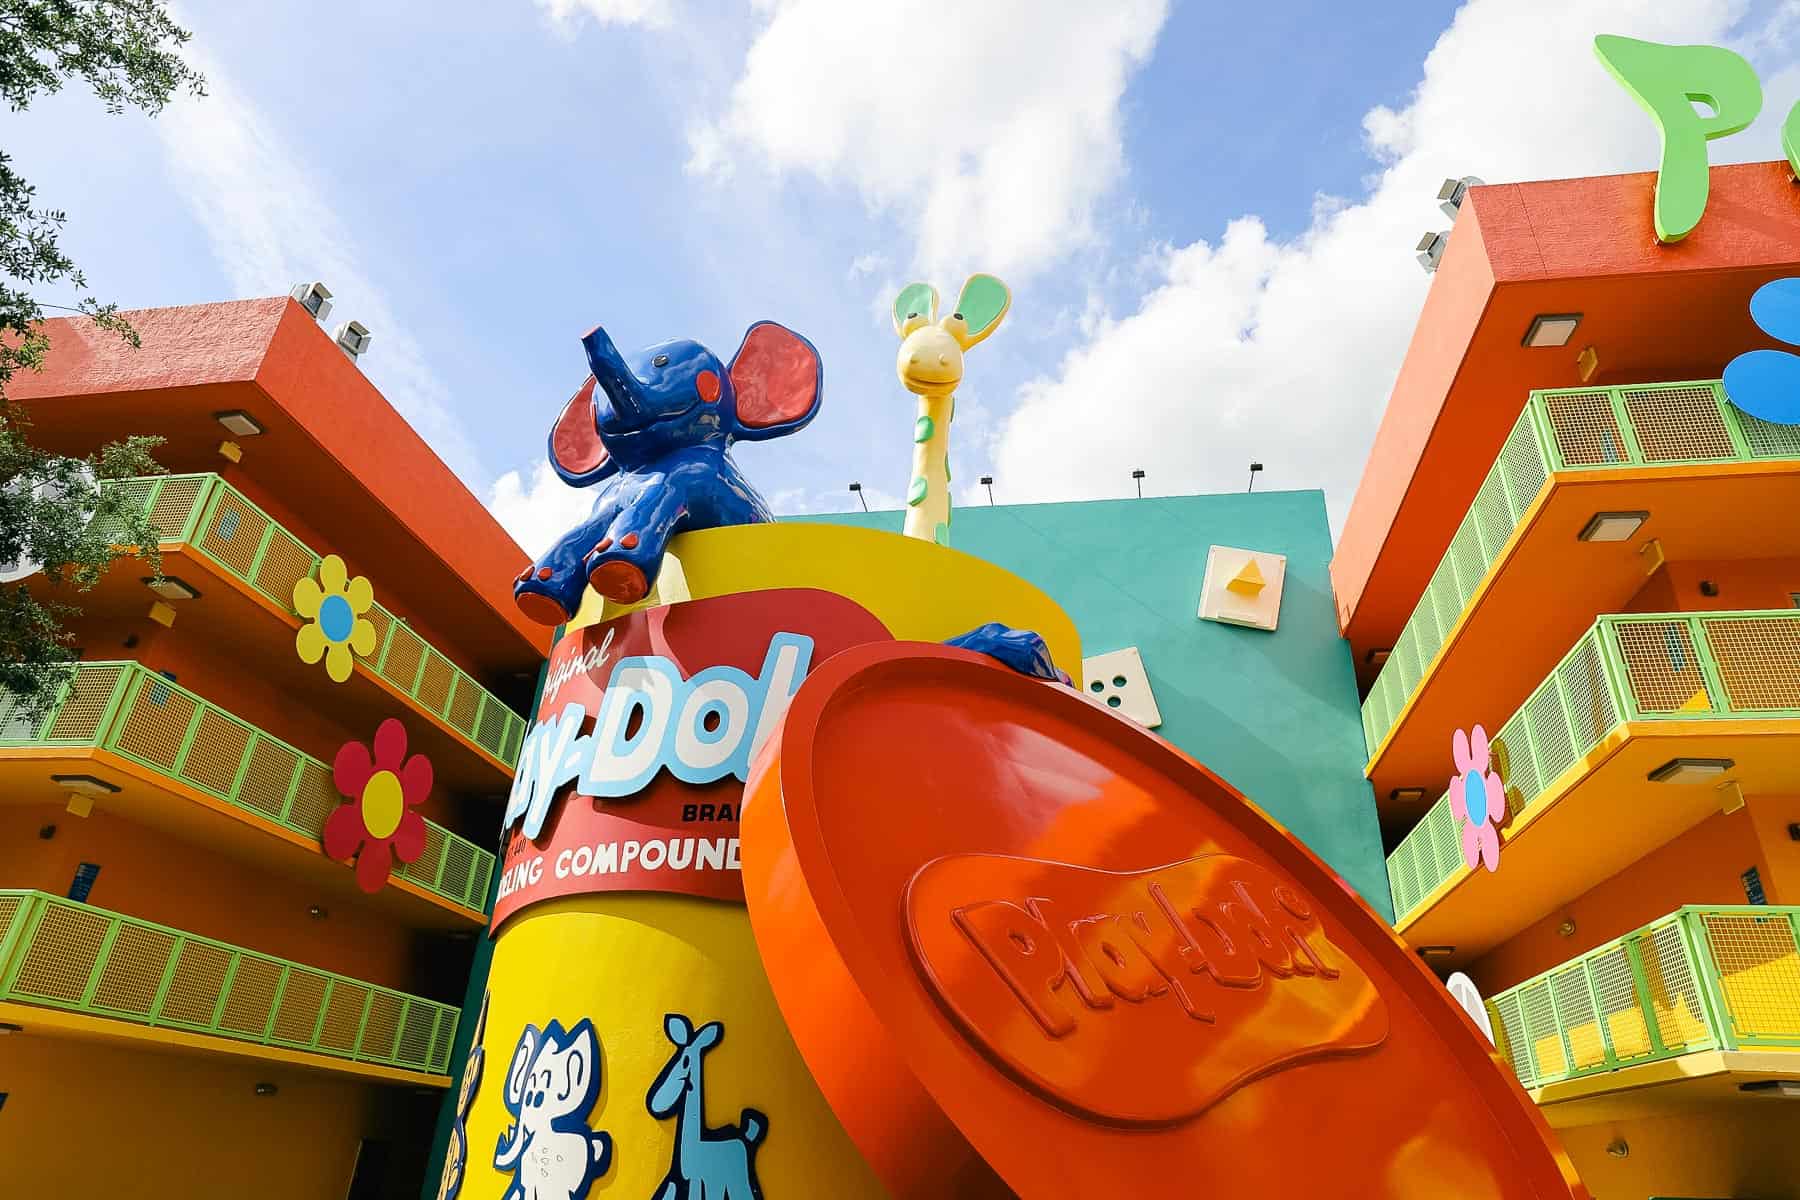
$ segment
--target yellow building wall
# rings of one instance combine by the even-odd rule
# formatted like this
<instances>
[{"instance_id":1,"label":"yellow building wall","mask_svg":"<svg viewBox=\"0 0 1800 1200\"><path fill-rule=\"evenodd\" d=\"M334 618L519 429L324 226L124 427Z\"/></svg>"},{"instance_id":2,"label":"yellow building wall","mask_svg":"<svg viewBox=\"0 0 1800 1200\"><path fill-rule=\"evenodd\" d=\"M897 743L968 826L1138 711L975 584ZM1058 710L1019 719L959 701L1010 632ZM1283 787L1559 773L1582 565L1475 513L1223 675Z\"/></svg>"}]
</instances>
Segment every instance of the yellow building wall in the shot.
<instances>
[{"instance_id":1,"label":"yellow building wall","mask_svg":"<svg viewBox=\"0 0 1800 1200\"><path fill-rule=\"evenodd\" d=\"M1800 1195L1800 1104L1787 1100L1744 1097L1735 1101L1660 1118L1562 1129L1557 1131L1582 1179L1597 1200L1646 1200L1650 1197L1756 1198L1760 1200L1793 1200ZM1608 1153L1606 1147L1617 1139L1624 1139L1628 1153L1622 1158Z\"/></svg>"},{"instance_id":2,"label":"yellow building wall","mask_svg":"<svg viewBox=\"0 0 1800 1200\"><path fill-rule=\"evenodd\" d=\"M8 1094L0 1113L0 1196L111 1200L339 1200L346 1195L361 1140L381 1123L382 1099L406 1094L320 1074L190 1055L151 1052L73 1039L24 1034L0 1038L0 1090ZM276 1083L277 1094L258 1098L253 1090L259 1080Z\"/></svg>"}]
</instances>

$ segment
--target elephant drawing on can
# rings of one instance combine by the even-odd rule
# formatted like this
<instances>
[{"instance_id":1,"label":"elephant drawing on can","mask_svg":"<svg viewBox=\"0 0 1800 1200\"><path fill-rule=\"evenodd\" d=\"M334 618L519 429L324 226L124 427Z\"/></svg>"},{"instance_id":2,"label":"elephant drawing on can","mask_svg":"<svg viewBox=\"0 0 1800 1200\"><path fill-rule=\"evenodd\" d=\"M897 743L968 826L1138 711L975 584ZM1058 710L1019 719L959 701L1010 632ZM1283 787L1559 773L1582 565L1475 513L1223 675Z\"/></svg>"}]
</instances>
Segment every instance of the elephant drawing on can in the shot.
<instances>
[{"instance_id":1,"label":"elephant drawing on can","mask_svg":"<svg viewBox=\"0 0 1800 1200\"><path fill-rule=\"evenodd\" d=\"M818 412L822 396L822 365L810 341L772 321L754 323L728 365L700 343L689 340L664 341L626 358L598 327L582 339L591 374L556 418L548 439L549 462L562 479L573 486L598 488L591 514L515 578L514 602L533 620L554 626L572 618L589 583L604 597L624 604L643 600L654 586L667 541L680 531L772 521L772 511L727 453L733 441L777 438L803 428Z\"/></svg>"},{"instance_id":2,"label":"elephant drawing on can","mask_svg":"<svg viewBox=\"0 0 1800 1200\"><path fill-rule=\"evenodd\" d=\"M524 1027L506 1076L505 1106L513 1121L497 1141L493 1167L514 1176L502 1200L583 1200L594 1181L607 1172L613 1154L610 1134L590 1129L587 1121L600 1090L599 1046L592 1023L584 1018L568 1030L554 1019L542 1031L530 1023Z\"/></svg>"}]
</instances>

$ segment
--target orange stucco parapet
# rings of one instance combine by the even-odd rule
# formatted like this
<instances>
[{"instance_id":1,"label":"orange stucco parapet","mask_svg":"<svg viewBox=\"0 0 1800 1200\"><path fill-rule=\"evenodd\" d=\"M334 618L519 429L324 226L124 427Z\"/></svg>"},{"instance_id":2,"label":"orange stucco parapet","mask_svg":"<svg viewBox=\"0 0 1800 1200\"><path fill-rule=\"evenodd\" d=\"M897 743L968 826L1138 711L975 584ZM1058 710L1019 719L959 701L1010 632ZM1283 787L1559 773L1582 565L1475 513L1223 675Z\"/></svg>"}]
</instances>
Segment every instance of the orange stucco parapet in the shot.
<instances>
[{"instance_id":1,"label":"orange stucco parapet","mask_svg":"<svg viewBox=\"0 0 1800 1200\"><path fill-rule=\"evenodd\" d=\"M1423 458L1440 410L1458 374L1494 285L1480 215L1466 199L1404 358L1330 566L1340 625L1348 631L1412 482L1414 470Z\"/></svg>"},{"instance_id":2,"label":"orange stucco parapet","mask_svg":"<svg viewBox=\"0 0 1800 1200\"><path fill-rule=\"evenodd\" d=\"M1744 306L1757 285L1800 267L1800 194L1784 161L1714 167L1707 215L1693 234L1677 245L1658 245L1651 224L1655 173L1471 187L1427 297L1345 524L1331 570L1341 624L1356 650L1360 670L1367 650L1391 644L1427 583L1532 388L1580 386L1574 360L1582 346L1595 346L1602 364L1593 384L1716 376L1730 356L1758 345L1774 345L1751 326ZM1522 347L1523 333L1535 312L1580 312L1583 320L1569 346L1547 351Z\"/></svg>"},{"instance_id":3,"label":"orange stucco parapet","mask_svg":"<svg viewBox=\"0 0 1800 1200\"><path fill-rule=\"evenodd\" d=\"M527 619L512 601L511 582L529 558L486 508L298 304L290 300L256 380L277 404L296 414L308 433L408 530L455 569L464 582L538 650L547 653L552 631Z\"/></svg>"},{"instance_id":4,"label":"orange stucco parapet","mask_svg":"<svg viewBox=\"0 0 1800 1200\"><path fill-rule=\"evenodd\" d=\"M423 548L510 631L522 658L548 650L550 631L524 618L511 601L510 582L528 557L485 508L300 305L286 297L135 311L124 314L142 338L136 351L86 320L61 318L44 323L52 346L42 372L21 372L9 385L12 396L31 403L81 397L96 401L91 417L34 403L32 413L52 444L57 428L85 433L191 432L196 421L209 428L208 409L234 407L248 387L272 403L323 459L298 448L281 452L282 462L260 461L269 481L293 481L282 491L307 497L305 503L346 503L338 489L345 476L394 519L396 536L415 545L397 547L401 562ZM132 393L163 391L166 400L151 409L128 400ZM131 411L131 427L89 429L95 421L117 423L122 404Z\"/></svg>"}]
</instances>

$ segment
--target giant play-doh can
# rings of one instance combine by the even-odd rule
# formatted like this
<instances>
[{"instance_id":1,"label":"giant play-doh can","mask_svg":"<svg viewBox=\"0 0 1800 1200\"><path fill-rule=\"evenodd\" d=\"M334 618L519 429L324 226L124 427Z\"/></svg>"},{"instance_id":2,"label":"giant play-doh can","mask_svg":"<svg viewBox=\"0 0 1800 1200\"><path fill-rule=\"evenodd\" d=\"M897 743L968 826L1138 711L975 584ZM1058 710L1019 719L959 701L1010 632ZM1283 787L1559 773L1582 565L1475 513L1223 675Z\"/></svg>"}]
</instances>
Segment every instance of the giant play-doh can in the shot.
<instances>
[{"instance_id":1,"label":"giant play-doh can","mask_svg":"<svg viewBox=\"0 0 1800 1200\"><path fill-rule=\"evenodd\" d=\"M769 737L807 675L843 650L896 638L942 640L993 619L1041 632L1058 663L1080 663L1073 623L1037 588L983 561L933 544L857 528L763 524L688 533L674 540L652 597L627 606L590 594L553 649L508 806L488 993L460 1136L460 1196L882 1196L884 1191L814 1083L775 1002L745 913L739 869L738 817L752 753Z\"/></svg>"}]
</instances>

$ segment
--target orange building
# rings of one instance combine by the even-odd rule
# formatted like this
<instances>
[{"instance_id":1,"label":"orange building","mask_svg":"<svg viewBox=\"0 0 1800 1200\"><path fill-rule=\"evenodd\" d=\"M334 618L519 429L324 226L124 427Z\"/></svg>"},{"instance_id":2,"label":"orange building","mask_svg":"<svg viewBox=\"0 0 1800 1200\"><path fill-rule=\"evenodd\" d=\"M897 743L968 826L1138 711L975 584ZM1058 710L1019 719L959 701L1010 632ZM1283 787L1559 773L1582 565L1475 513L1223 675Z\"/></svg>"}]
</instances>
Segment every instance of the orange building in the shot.
<instances>
[{"instance_id":1,"label":"orange building","mask_svg":"<svg viewBox=\"0 0 1800 1200\"><path fill-rule=\"evenodd\" d=\"M1461 206L1331 566L1340 618L1362 678L1367 767L1382 817L1398 932L1434 966L1472 978L1502 1048L1597 1196L1791 1194L1800 1151L1788 1133L1800 1111L1800 472L1800 426L1766 423L1733 405L1720 376L1738 353L1780 346L1752 323L1748 300L1762 284L1800 272L1800 197L1786 162L1714 168L1706 219L1683 242L1659 245L1652 229L1653 174L1470 188ZM1466 768L1501 777L1498 867L1491 870L1459 794Z\"/></svg>"},{"instance_id":2,"label":"orange building","mask_svg":"<svg viewBox=\"0 0 1800 1200\"><path fill-rule=\"evenodd\" d=\"M127 433L159 434L166 474L117 484L146 506L161 532L162 582L137 558L123 558L81 604L73 629L82 660L69 688L43 717L0 699L0 1029L6 1036L0 1150L10 1188L36 1195L230 1195L415 1195L442 1097L468 1038L458 1027L471 955L491 899L495 830L549 631L522 619L505 587L525 556L301 305L286 297L128 314L144 343L135 351L84 321L50 321L47 369L12 381L44 449L81 455ZM77 1131L99 1121L108 1133L88 1151Z\"/></svg>"}]
</instances>

